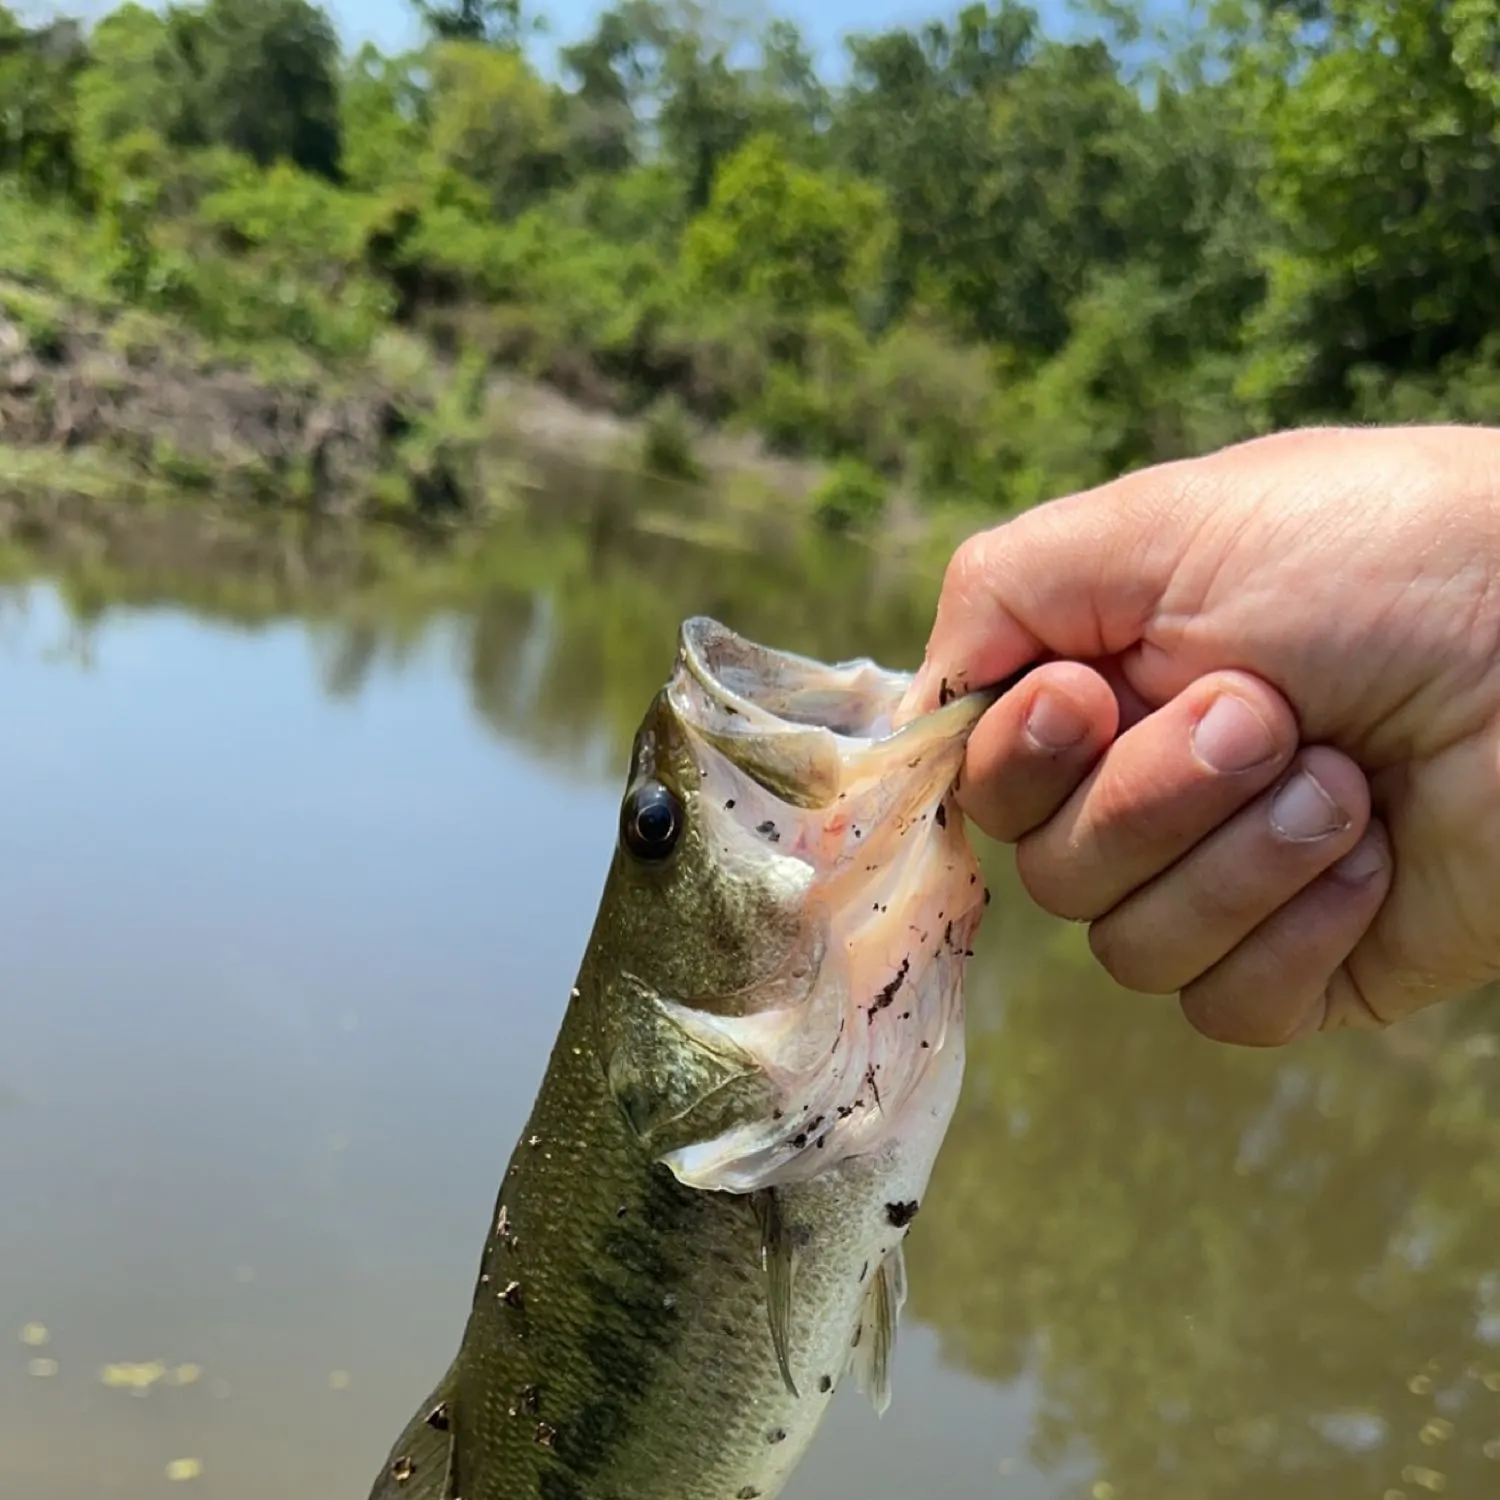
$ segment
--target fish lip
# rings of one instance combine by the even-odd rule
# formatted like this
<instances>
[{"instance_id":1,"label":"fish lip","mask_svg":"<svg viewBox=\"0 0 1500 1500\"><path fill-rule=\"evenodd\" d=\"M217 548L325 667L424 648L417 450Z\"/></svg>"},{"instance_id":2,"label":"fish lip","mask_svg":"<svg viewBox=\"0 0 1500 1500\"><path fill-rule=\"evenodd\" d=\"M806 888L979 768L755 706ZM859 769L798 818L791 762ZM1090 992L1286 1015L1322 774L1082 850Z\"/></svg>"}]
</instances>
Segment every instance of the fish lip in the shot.
<instances>
[{"instance_id":1,"label":"fish lip","mask_svg":"<svg viewBox=\"0 0 1500 1500\"><path fill-rule=\"evenodd\" d=\"M913 741L965 736L1001 694L1001 686L970 691L896 729L892 719L912 679L911 673L882 667L867 657L832 663L754 642L707 615L687 618L680 627L676 667L666 689L667 702L684 727L702 737L711 737L734 758L732 742L760 731L797 730L827 733L848 750L881 742ZM815 693L821 687L825 702L843 699L849 708L863 698L865 711L856 718L793 711L786 700L796 685ZM696 686L721 718L737 722L738 733L725 734L723 723L714 726L694 705L688 684Z\"/></svg>"},{"instance_id":2,"label":"fish lip","mask_svg":"<svg viewBox=\"0 0 1500 1500\"><path fill-rule=\"evenodd\" d=\"M673 679L692 678L716 708L754 724L767 719L859 738L868 736L850 734L851 724L835 725L810 716L790 716L769 707L753 687L767 687L774 675L810 682L855 674L884 701L898 702L909 680L909 675L886 669L865 658L834 664L755 642L706 615L687 618L680 627L677 669Z\"/></svg>"}]
</instances>

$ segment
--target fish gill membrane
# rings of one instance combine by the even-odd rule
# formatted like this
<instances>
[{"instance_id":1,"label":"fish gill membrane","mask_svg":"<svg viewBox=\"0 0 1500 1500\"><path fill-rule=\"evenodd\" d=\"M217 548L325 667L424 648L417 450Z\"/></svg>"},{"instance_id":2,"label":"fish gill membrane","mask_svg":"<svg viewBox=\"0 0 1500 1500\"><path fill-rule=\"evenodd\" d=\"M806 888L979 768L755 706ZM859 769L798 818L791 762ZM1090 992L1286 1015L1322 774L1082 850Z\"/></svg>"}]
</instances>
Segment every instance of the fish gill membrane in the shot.
<instances>
[{"instance_id":1,"label":"fish gill membrane","mask_svg":"<svg viewBox=\"0 0 1500 1500\"><path fill-rule=\"evenodd\" d=\"M795 1393L787 1340L797 1247L783 1205L795 1185L862 1180L877 1199L868 1217L885 1228L855 1337L855 1372L880 1413L889 1405L889 1356L906 1284L899 1245L919 1204L957 1101L964 1067L963 976L987 894L953 794L969 733L1000 690L971 692L895 730L892 719L911 678L863 659L831 665L754 644L707 617L684 622L674 672L637 733L615 874L634 864L639 901L624 903L638 927L699 934L695 962L681 963L641 942L622 942L619 952L652 954L650 963L600 975L594 1015L610 1087L640 1141L687 1187L753 1196L762 1227L771 1329L785 1380ZM672 853L654 861L630 852L640 819L677 829ZM851 1173L853 1162L882 1164L881 1172Z\"/></svg>"}]
</instances>

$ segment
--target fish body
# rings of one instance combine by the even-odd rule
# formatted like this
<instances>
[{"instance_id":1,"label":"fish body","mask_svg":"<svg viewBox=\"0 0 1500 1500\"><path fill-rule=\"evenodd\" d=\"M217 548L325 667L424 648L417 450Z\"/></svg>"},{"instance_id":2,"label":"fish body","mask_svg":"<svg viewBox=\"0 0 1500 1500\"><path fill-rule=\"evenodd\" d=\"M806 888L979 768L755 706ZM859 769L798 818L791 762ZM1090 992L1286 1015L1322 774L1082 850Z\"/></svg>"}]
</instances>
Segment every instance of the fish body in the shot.
<instances>
[{"instance_id":1,"label":"fish body","mask_svg":"<svg viewBox=\"0 0 1500 1500\"><path fill-rule=\"evenodd\" d=\"M830 666L753 645L705 618L684 624L674 673L645 716L633 748L618 841L588 946L538 1095L498 1191L465 1333L452 1365L392 1448L370 1495L382 1500L771 1500L799 1464L840 1381L851 1373L883 1412L905 1281L902 1250L956 1103L963 1070L962 973L985 895L952 790L967 733L991 698L972 694L895 731L890 722L908 679L863 661Z\"/></svg>"}]
</instances>

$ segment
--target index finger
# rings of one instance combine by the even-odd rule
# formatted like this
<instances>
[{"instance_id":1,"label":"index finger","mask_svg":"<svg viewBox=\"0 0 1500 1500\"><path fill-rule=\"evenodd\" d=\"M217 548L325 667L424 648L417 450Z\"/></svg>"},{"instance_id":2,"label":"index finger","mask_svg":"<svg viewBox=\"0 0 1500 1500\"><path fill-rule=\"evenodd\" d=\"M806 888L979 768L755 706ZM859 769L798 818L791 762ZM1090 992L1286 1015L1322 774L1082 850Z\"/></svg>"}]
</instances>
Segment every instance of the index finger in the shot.
<instances>
[{"instance_id":1,"label":"index finger","mask_svg":"<svg viewBox=\"0 0 1500 1500\"><path fill-rule=\"evenodd\" d=\"M936 706L944 692L958 693L1001 680L1021 666L1047 655L1087 661L1116 655L1139 641L1167 586L1186 541L1186 530L1172 520L1183 490L1174 464L1136 474L1100 488L1044 504L988 531L972 535L957 548L946 569L924 663L903 700L898 720Z\"/></svg>"}]
</instances>

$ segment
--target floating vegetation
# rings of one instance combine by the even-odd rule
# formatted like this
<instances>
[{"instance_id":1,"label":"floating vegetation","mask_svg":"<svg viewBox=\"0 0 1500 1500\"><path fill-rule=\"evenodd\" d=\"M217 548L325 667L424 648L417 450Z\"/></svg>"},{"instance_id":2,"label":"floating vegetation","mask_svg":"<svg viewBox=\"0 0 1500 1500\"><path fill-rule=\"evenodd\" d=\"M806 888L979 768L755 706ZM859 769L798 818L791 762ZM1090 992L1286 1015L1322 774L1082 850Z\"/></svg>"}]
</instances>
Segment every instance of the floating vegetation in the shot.
<instances>
[{"instance_id":1,"label":"floating vegetation","mask_svg":"<svg viewBox=\"0 0 1500 1500\"><path fill-rule=\"evenodd\" d=\"M106 1387L124 1390L143 1397L154 1386L163 1380L167 1373L166 1366L157 1360L143 1363L123 1362L107 1364L100 1369L100 1380Z\"/></svg>"}]
</instances>

